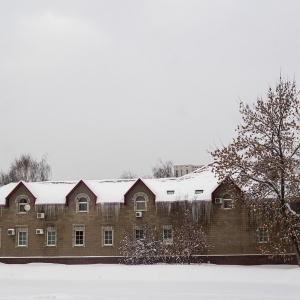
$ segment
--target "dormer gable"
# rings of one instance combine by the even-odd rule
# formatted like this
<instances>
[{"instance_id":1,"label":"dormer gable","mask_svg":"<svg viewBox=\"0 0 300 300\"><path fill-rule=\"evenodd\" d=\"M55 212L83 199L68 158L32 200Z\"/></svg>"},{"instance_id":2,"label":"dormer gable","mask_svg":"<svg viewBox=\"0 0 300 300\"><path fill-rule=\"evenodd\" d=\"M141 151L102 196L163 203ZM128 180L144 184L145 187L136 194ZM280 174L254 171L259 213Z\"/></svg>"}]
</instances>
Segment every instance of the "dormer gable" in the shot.
<instances>
[{"instance_id":1,"label":"dormer gable","mask_svg":"<svg viewBox=\"0 0 300 300\"><path fill-rule=\"evenodd\" d=\"M71 191L67 194L66 199L66 206L70 205L69 204L69 201L72 196L76 197L78 195L83 193L83 191L85 191L89 194L90 194L92 199L91 199L96 205L97 200L97 196L83 180L80 180Z\"/></svg>"},{"instance_id":2,"label":"dormer gable","mask_svg":"<svg viewBox=\"0 0 300 300\"><path fill-rule=\"evenodd\" d=\"M125 194L124 197L124 205L126 205L126 202L129 194L135 189L136 189L138 193L140 190L139 186L144 190L151 194L152 196L154 201L153 205L155 202L156 196L153 191L149 188L141 178L140 178L135 181L135 182Z\"/></svg>"},{"instance_id":3,"label":"dormer gable","mask_svg":"<svg viewBox=\"0 0 300 300\"><path fill-rule=\"evenodd\" d=\"M16 186L9 194L5 199L6 199L5 207L9 207L10 205L10 200L15 197L17 198L18 196L23 195L24 195L32 199L33 199L33 204L35 204L36 200L36 198L26 185L26 183L22 181L20 181Z\"/></svg>"}]
</instances>

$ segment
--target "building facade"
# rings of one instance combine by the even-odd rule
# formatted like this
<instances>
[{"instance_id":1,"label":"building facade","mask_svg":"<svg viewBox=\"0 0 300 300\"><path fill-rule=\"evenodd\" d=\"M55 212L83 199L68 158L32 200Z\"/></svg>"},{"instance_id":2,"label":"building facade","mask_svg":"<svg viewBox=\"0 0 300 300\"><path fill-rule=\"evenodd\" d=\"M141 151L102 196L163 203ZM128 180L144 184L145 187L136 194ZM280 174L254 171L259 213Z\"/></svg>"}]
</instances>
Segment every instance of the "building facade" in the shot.
<instances>
[{"instance_id":1,"label":"building facade","mask_svg":"<svg viewBox=\"0 0 300 300\"><path fill-rule=\"evenodd\" d=\"M201 226L206 235L208 247L205 252L195 256L196 261L237 264L268 263L267 257L260 254L259 245L268 242L268 233L251 221L239 206L234 204L234 200L240 191L236 187L235 196L225 183L219 183L209 167L205 167L180 178L156 179L136 179L68 182L12 183L0 188L1 217L0 222L0 262L14 263L31 262L92 263L117 263L121 256L120 249L125 234L131 234L138 239L143 237L143 227L151 225L159 229L157 238L167 243L172 243L175 238L174 229L181 226L182 219L174 214L175 210L188 203L195 226Z\"/></svg>"},{"instance_id":2,"label":"building facade","mask_svg":"<svg viewBox=\"0 0 300 300\"><path fill-rule=\"evenodd\" d=\"M173 165L174 173L174 177L180 177L193 172L197 170L198 169L203 167L203 165L195 165L189 164L187 165Z\"/></svg>"}]
</instances>

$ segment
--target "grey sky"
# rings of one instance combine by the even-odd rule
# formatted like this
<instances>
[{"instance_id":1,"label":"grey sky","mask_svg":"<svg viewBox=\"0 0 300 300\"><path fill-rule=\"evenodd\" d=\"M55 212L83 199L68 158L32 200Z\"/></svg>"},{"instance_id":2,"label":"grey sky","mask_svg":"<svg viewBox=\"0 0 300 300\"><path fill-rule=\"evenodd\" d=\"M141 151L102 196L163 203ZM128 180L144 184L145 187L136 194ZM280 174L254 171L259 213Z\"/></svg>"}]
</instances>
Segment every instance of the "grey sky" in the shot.
<instances>
[{"instance_id":1,"label":"grey sky","mask_svg":"<svg viewBox=\"0 0 300 300\"><path fill-rule=\"evenodd\" d=\"M30 153L39 160L45 152L52 167L54 180L82 179L98 179L119 177L124 170L131 170L139 175L150 174L159 157L165 160L172 159L175 164L203 164L212 162L207 150L222 142L227 143L234 135L234 130L240 119L238 111L238 101L253 102L259 96L265 96L269 86L274 85L280 74L299 81L300 71L299 59L300 47L300 1L199 1L182 0L134 1L68 1L56 0L18 1L0 0L0 94L1 108L0 131L1 140L0 157L0 168L6 171L13 158L23 153Z\"/></svg>"}]
</instances>

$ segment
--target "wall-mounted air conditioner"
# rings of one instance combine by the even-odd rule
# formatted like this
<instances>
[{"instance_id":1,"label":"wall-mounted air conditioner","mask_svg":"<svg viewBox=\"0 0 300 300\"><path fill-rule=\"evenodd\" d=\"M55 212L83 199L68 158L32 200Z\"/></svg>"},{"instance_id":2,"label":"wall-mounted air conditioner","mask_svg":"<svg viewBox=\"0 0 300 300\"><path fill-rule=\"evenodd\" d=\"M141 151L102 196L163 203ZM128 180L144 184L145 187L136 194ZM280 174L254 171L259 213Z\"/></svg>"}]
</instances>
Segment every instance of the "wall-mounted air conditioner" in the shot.
<instances>
[{"instance_id":1,"label":"wall-mounted air conditioner","mask_svg":"<svg viewBox=\"0 0 300 300\"><path fill-rule=\"evenodd\" d=\"M138 211L140 212L136 212L136 217L138 218L142 217L142 212Z\"/></svg>"},{"instance_id":2,"label":"wall-mounted air conditioner","mask_svg":"<svg viewBox=\"0 0 300 300\"><path fill-rule=\"evenodd\" d=\"M43 213L37 213L37 218L40 219L44 219L45 218L45 214Z\"/></svg>"},{"instance_id":3,"label":"wall-mounted air conditioner","mask_svg":"<svg viewBox=\"0 0 300 300\"><path fill-rule=\"evenodd\" d=\"M36 229L36 234L43 234L44 233L43 229Z\"/></svg>"},{"instance_id":4,"label":"wall-mounted air conditioner","mask_svg":"<svg viewBox=\"0 0 300 300\"><path fill-rule=\"evenodd\" d=\"M223 198L215 198L215 204L221 204L223 202L222 199Z\"/></svg>"},{"instance_id":5,"label":"wall-mounted air conditioner","mask_svg":"<svg viewBox=\"0 0 300 300\"><path fill-rule=\"evenodd\" d=\"M7 234L10 235L15 235L15 229L8 229Z\"/></svg>"}]
</instances>

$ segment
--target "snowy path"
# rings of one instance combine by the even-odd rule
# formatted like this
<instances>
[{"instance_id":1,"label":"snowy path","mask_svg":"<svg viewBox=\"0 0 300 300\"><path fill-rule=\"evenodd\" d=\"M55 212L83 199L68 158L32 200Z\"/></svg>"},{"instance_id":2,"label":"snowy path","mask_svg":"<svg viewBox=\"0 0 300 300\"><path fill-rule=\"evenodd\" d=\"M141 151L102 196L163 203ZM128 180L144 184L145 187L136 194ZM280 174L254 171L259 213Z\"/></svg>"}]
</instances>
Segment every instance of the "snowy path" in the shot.
<instances>
[{"instance_id":1,"label":"snowy path","mask_svg":"<svg viewBox=\"0 0 300 300\"><path fill-rule=\"evenodd\" d=\"M223 299L260 299L264 300L273 299L291 300L300 299L300 268L293 266L227 266L205 265L180 266L174 265L140 266L105 265L90 265L72 266L49 264L10 265L0 264L0 299L10 300L47 299L63 300L67 299L86 300L92 299L123 300L127 299L164 300Z\"/></svg>"}]
</instances>

